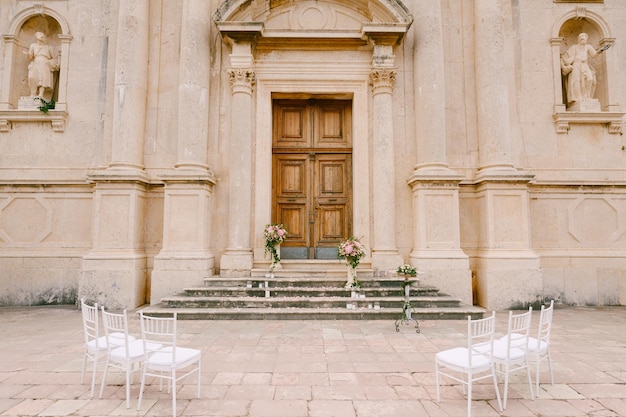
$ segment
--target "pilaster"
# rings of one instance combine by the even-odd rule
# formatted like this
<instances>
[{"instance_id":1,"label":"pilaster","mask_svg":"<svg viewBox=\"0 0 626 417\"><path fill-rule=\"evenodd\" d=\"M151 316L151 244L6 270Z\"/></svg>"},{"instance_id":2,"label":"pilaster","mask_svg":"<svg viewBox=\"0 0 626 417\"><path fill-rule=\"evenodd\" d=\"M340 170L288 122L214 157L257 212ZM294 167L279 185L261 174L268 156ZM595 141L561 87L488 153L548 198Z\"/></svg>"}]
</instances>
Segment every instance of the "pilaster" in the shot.
<instances>
[{"instance_id":1,"label":"pilaster","mask_svg":"<svg viewBox=\"0 0 626 417\"><path fill-rule=\"evenodd\" d=\"M414 46L414 77L416 108L416 137L417 161L412 174L407 181L412 190L413 232L413 246L408 262L424 273L420 280L424 283L436 286L445 292L459 298L467 304L472 304L472 286L469 259L460 247L460 223L459 184L463 177L449 168L447 163L444 48L441 6L439 0L425 0L420 2L415 11Z\"/></svg>"},{"instance_id":2,"label":"pilaster","mask_svg":"<svg viewBox=\"0 0 626 417\"><path fill-rule=\"evenodd\" d=\"M402 37L408 26L389 27L372 25L364 28L364 32L373 44L372 70L369 78L372 94L372 111L373 117L372 130L373 138L372 153L373 157L372 172L373 193L377 197L372 199L373 209L373 229L371 257L373 269L383 271L394 271L403 261L396 244L395 219L395 195L395 163L393 117L393 91L396 79L397 70L395 66L394 46Z\"/></svg>"},{"instance_id":3,"label":"pilaster","mask_svg":"<svg viewBox=\"0 0 626 417\"><path fill-rule=\"evenodd\" d=\"M185 287L202 285L204 278L214 274L215 260L210 241L211 197L215 181L213 173L208 166L209 79L205 70L210 67L209 27L205 24L210 18L210 8L204 0L188 0L183 3L183 23L181 29L181 48L179 65L177 159L174 172L161 177L164 183L163 247L155 258L151 281L150 304L158 303L162 297L176 293Z\"/></svg>"},{"instance_id":4,"label":"pilaster","mask_svg":"<svg viewBox=\"0 0 626 417\"><path fill-rule=\"evenodd\" d=\"M147 264L143 234L146 211L146 192L148 179L143 167L143 161L147 96L147 74L149 43L149 0L121 0L119 5L118 30L116 48L115 85L113 119L112 158L108 168L102 172L92 174L88 179L95 183L95 191L92 223L93 231L93 246L89 254L84 257L79 286L79 296L91 299L109 308L134 308L146 302Z\"/></svg>"},{"instance_id":5,"label":"pilaster","mask_svg":"<svg viewBox=\"0 0 626 417\"><path fill-rule=\"evenodd\" d=\"M519 306L520 302L533 303L541 294L542 280L538 256L530 248L530 208L528 194L528 184L535 177L514 168L511 152L511 127L507 78L502 75L507 73L505 66L505 27L503 2L488 0L476 0L474 6L475 23L476 87L480 166L475 178L478 223L480 228L477 252L472 260L477 278L477 295L479 305L489 309L505 309ZM498 109L495 118L492 109Z\"/></svg>"},{"instance_id":6,"label":"pilaster","mask_svg":"<svg viewBox=\"0 0 626 417\"><path fill-rule=\"evenodd\" d=\"M231 67L228 72L231 89L231 122L229 167L230 171L229 194L228 246L220 261L220 274L227 276L249 276L253 265L253 256L251 236L252 219L250 215L252 204L253 101L253 96L256 79L253 67L254 62L252 50L257 37L261 35L262 25L233 25L225 22L219 24L218 27L225 39L232 44Z\"/></svg>"}]
</instances>

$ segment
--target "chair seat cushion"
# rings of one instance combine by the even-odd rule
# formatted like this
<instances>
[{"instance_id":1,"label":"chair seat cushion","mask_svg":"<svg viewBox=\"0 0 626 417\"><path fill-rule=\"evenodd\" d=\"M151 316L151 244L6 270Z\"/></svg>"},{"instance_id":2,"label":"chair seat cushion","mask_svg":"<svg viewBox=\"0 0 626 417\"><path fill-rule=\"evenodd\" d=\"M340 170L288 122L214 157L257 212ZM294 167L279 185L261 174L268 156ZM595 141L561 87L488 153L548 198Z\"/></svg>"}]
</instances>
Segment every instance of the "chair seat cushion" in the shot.
<instances>
[{"instance_id":1,"label":"chair seat cushion","mask_svg":"<svg viewBox=\"0 0 626 417\"><path fill-rule=\"evenodd\" d=\"M87 346L90 351L94 351L98 350L100 351L107 350L107 336L102 336L97 339L92 340L87 343ZM113 346L123 346L125 342L124 333L112 333L108 335ZM129 342L134 341L135 337L129 335L128 338Z\"/></svg>"},{"instance_id":2,"label":"chair seat cushion","mask_svg":"<svg viewBox=\"0 0 626 417\"><path fill-rule=\"evenodd\" d=\"M526 342L526 336L522 334L516 333L512 333L511 336L511 346L514 347L518 347L523 346ZM506 341L508 336L506 335L498 339L496 342L502 342L506 344Z\"/></svg>"},{"instance_id":3,"label":"chair seat cushion","mask_svg":"<svg viewBox=\"0 0 626 417\"><path fill-rule=\"evenodd\" d=\"M436 360L440 363L458 369L469 369L469 364L468 349L463 347L459 347L442 351L436 354ZM477 369L488 368L491 366L491 362L488 356L480 354L474 354L472 357L472 369Z\"/></svg>"},{"instance_id":4,"label":"chair seat cushion","mask_svg":"<svg viewBox=\"0 0 626 417\"><path fill-rule=\"evenodd\" d=\"M536 353L542 353L548 350L548 345L545 341L539 340L535 338L529 337L528 350L529 352Z\"/></svg>"},{"instance_id":5,"label":"chair seat cushion","mask_svg":"<svg viewBox=\"0 0 626 417\"><path fill-rule=\"evenodd\" d=\"M500 339L494 342L494 346L493 355L494 360L507 360L507 342L506 337L504 340ZM509 354L509 360L516 360L523 359L525 355L524 350L516 347L511 347ZM511 344L514 346L512 340Z\"/></svg>"},{"instance_id":6,"label":"chair seat cushion","mask_svg":"<svg viewBox=\"0 0 626 417\"><path fill-rule=\"evenodd\" d=\"M192 362L199 359L201 354L201 351L197 349L178 347L176 347L176 364L173 363L173 351L172 347L167 347L153 353L149 357L146 362L147 365L163 366L180 366L188 362Z\"/></svg>"},{"instance_id":7,"label":"chair seat cushion","mask_svg":"<svg viewBox=\"0 0 626 417\"><path fill-rule=\"evenodd\" d=\"M111 350L110 356L114 359L122 360L126 359L131 360L136 360L142 358L144 355L144 349L143 340L140 339L129 342L128 350L129 358L126 357L126 350L125 346L121 346ZM148 350L157 350L162 348L162 345L152 343L148 343Z\"/></svg>"}]
</instances>

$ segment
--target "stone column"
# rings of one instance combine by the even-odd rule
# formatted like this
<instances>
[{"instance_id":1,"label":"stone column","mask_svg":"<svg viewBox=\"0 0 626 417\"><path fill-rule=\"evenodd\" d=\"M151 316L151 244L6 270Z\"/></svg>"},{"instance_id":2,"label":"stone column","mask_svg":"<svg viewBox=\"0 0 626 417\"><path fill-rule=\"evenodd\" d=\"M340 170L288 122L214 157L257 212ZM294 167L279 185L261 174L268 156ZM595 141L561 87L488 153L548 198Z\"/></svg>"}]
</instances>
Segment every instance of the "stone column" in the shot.
<instances>
[{"instance_id":1,"label":"stone column","mask_svg":"<svg viewBox=\"0 0 626 417\"><path fill-rule=\"evenodd\" d=\"M372 169L373 183L373 228L372 251L372 267L381 271L389 271L394 270L403 262L396 245L395 216L395 198L396 192L394 139L393 128L393 90L397 72L393 65L393 44L374 39L375 44L374 48L373 67L370 77L370 84L372 88L373 118L372 128L373 138L373 165Z\"/></svg>"},{"instance_id":2,"label":"stone column","mask_svg":"<svg viewBox=\"0 0 626 417\"><path fill-rule=\"evenodd\" d=\"M185 0L182 4L183 10L182 23L181 27L178 98L178 159L176 169L195 170L205 174L208 170L207 154L209 113L210 50L210 26L207 22L211 21L210 7L205 0Z\"/></svg>"},{"instance_id":3,"label":"stone column","mask_svg":"<svg viewBox=\"0 0 626 417\"><path fill-rule=\"evenodd\" d=\"M455 174L448 169L446 146L446 100L444 50L441 9L440 0L421 0L415 9L413 30L414 54L413 63L414 69L416 134L417 162L415 169L420 172L427 171L444 171L445 175Z\"/></svg>"},{"instance_id":4,"label":"stone column","mask_svg":"<svg viewBox=\"0 0 626 417\"><path fill-rule=\"evenodd\" d=\"M232 49L230 56L231 67L228 73L232 92L231 103L231 132L228 142L230 146L229 167L229 195L228 246L220 261L220 274L226 276L249 276L253 265L253 255L251 237L252 218L250 217L252 202L253 99L253 91L256 81L253 69L254 61L251 48L262 31L262 24L240 24L236 22L221 22L217 26L227 42L231 43Z\"/></svg>"},{"instance_id":5,"label":"stone column","mask_svg":"<svg viewBox=\"0 0 626 417\"><path fill-rule=\"evenodd\" d=\"M511 156L511 129L508 87L505 47L506 36L504 22L502 0L475 0L475 60L477 111L479 142L480 171L489 175L489 172L508 171L514 172Z\"/></svg>"},{"instance_id":6,"label":"stone column","mask_svg":"<svg viewBox=\"0 0 626 417\"><path fill-rule=\"evenodd\" d=\"M416 7L414 15L414 73L417 163L407 183L412 189L413 247L408 262L426 274L421 277L422 282L435 286L468 304L472 304L471 274L468 257L460 248L460 219L459 186L462 176L448 168L447 158L446 99L444 49L441 7L439 0L422 0Z\"/></svg>"},{"instance_id":7,"label":"stone column","mask_svg":"<svg viewBox=\"0 0 626 417\"><path fill-rule=\"evenodd\" d=\"M504 10L504 0L474 0L476 89L480 164L475 180L475 212L478 219L478 246L474 264L476 268L478 303L488 309L505 309L515 307L520 302L534 303L541 294L542 283L538 257L530 248L530 210L528 192L528 185L533 176L515 169L511 152L511 138L510 101L507 76L511 71L506 64L505 46L508 38L504 18L511 14Z\"/></svg>"},{"instance_id":8,"label":"stone column","mask_svg":"<svg viewBox=\"0 0 626 417\"><path fill-rule=\"evenodd\" d=\"M210 21L210 8L204 0L186 0L183 5L179 70L178 107L178 156L175 168L171 173L162 176L165 184L163 227L163 245L159 254L155 256L151 282L150 304L158 303L162 297L180 292L184 287L201 286L203 278L213 275L215 258L210 249L210 203L215 179L207 160L208 150L210 59L210 27L206 22Z\"/></svg>"},{"instance_id":9,"label":"stone column","mask_svg":"<svg viewBox=\"0 0 626 417\"><path fill-rule=\"evenodd\" d=\"M228 246L222 258L220 267L222 275L237 276L249 276L253 263L253 254L251 244L251 224L250 211L252 200L252 93L255 82L255 74L251 69L239 68L234 68L228 71L232 92L230 152L229 215L229 227Z\"/></svg>"},{"instance_id":10,"label":"stone column","mask_svg":"<svg viewBox=\"0 0 626 417\"><path fill-rule=\"evenodd\" d=\"M144 232L147 176L143 169L144 144L148 80L149 22L149 0L120 0L115 58L115 67L112 150L109 166L106 170L90 175L89 179L95 183L93 218L93 246L91 252L84 257L78 296L98 302L110 308L134 308L146 302L147 260L144 248Z\"/></svg>"},{"instance_id":11,"label":"stone column","mask_svg":"<svg viewBox=\"0 0 626 417\"><path fill-rule=\"evenodd\" d=\"M113 124L114 134L112 148L112 160L110 164L110 168L129 170L143 169L144 142L147 105L149 37L149 0L121 0L119 6L118 31L117 36L113 117Z\"/></svg>"}]
</instances>

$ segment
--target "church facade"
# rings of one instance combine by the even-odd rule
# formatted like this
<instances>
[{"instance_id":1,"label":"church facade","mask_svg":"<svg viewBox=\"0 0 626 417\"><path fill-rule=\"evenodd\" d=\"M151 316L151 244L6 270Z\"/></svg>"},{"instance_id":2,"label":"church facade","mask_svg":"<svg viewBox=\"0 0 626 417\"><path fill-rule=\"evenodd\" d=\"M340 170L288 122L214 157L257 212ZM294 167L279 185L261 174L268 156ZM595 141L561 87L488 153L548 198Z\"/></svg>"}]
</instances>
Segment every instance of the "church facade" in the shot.
<instances>
[{"instance_id":1,"label":"church facade","mask_svg":"<svg viewBox=\"0 0 626 417\"><path fill-rule=\"evenodd\" d=\"M0 261L0 306L70 303L81 297L115 308L133 308L202 283L206 276L241 277L269 267L264 238L266 224L282 223L289 233L280 254L288 267L302 269L341 265L336 252L339 240L357 236L367 249L359 268L383 279L407 262L423 273L420 280L462 300L491 309L515 308L550 298L570 305L625 305L626 299L626 142L623 135L626 69L626 3L620 0L337 0L0 0Z\"/></svg>"}]
</instances>

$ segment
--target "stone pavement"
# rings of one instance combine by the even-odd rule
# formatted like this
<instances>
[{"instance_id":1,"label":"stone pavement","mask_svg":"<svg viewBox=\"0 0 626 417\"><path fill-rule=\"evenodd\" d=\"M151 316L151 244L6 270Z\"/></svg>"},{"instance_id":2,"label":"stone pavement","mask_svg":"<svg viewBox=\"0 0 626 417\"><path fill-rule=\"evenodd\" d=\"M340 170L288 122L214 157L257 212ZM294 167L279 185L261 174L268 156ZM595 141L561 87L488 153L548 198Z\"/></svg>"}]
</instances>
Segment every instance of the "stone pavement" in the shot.
<instances>
[{"instance_id":1,"label":"stone pavement","mask_svg":"<svg viewBox=\"0 0 626 417\"><path fill-rule=\"evenodd\" d=\"M464 343L466 324L464 320L420 321L421 333L417 334L412 326L401 326L399 333L391 321L178 321L180 345L201 348L203 354L201 398L195 399L195 378L187 379L178 393L178 416L322 417L466 416L466 403L459 385L442 387L442 402L436 403L434 357L437 351ZM56 307L0 308L0 416L165 416L171 414L171 397L156 384L147 386L141 411L135 410L139 388L137 380L131 389L132 402L130 410L125 409L123 375L114 371L109 376L103 398L97 399L100 381L96 387L96 398L89 400L89 383L81 384L83 338L80 312L71 306ZM504 416L626 416L626 307L570 307L556 306L553 322L552 349L555 385L550 385L547 367L542 366L540 397L531 402L524 372L514 375ZM476 388L472 409L474 417L499 415L492 386L482 382ZM501 333L506 330L507 312L499 310L497 330ZM131 332L139 334L137 313L129 312ZM533 314L533 328L537 325L538 315Z\"/></svg>"}]
</instances>

